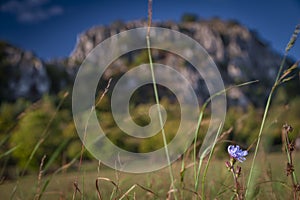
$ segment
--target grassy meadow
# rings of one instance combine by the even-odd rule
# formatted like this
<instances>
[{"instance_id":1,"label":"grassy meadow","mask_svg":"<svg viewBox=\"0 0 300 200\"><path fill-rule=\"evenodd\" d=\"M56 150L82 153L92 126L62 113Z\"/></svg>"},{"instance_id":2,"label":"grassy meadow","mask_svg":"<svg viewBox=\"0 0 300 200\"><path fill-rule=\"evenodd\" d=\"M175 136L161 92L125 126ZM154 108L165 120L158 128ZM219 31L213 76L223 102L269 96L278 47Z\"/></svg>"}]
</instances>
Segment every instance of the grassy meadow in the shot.
<instances>
[{"instance_id":1,"label":"grassy meadow","mask_svg":"<svg viewBox=\"0 0 300 200\"><path fill-rule=\"evenodd\" d=\"M49 174L43 175L40 182L40 186L37 185L38 181L38 174L27 175L18 181L8 181L0 185L1 199L10 199L14 189L18 184L14 199L35 199L38 186L42 187L48 178L52 179L47 189L43 195L42 199L73 199L74 188L73 184L77 176L78 184L83 195L78 192L76 199L98 199L96 185L96 181L98 177L106 178L112 181L118 185L120 191L116 191L116 187L110 182L106 180L99 181L99 190L104 199L118 199L129 190L128 194L125 199L166 199L170 187L168 171L166 168L155 172L144 174L132 174L119 172L101 165L99 170L99 164L97 161L84 163L80 173L76 169L63 171L55 175ZM284 154L278 153L274 153L267 155L259 155L258 160L257 172L256 194L254 199L291 199L291 194L290 181L285 172L286 162L286 158ZM210 167L207 173L206 185L205 189L206 199L230 199L233 195L233 181L230 173L225 166L225 159L213 158L210 163ZM172 166L175 173L176 185L179 189L178 193L179 199L192 199L198 196L189 190L193 187L192 160L186 160L187 168L182 183L180 174L182 161L178 160ZM242 165L241 184L245 185L246 179L248 175L252 157L250 155ZM297 152L295 159L295 166L300 166L300 156ZM137 186L130 190L136 183L154 192L152 193Z\"/></svg>"}]
</instances>

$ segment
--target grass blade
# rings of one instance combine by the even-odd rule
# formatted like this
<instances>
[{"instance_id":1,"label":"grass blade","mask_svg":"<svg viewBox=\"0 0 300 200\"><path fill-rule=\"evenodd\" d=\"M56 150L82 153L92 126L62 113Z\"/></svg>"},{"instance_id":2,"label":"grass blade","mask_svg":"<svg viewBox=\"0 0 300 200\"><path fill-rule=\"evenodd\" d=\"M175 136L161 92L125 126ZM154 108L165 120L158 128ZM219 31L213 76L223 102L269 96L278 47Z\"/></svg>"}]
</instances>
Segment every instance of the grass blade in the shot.
<instances>
[{"instance_id":1,"label":"grass blade","mask_svg":"<svg viewBox=\"0 0 300 200\"><path fill-rule=\"evenodd\" d=\"M67 145L71 139L67 139L63 141L53 153L50 158L46 164L44 168L44 171L47 171L48 169L55 160L57 158Z\"/></svg>"},{"instance_id":2,"label":"grass blade","mask_svg":"<svg viewBox=\"0 0 300 200\"><path fill-rule=\"evenodd\" d=\"M3 156L4 157L10 154L18 148L20 146L16 146L12 148L1 154L0 155L0 160Z\"/></svg>"},{"instance_id":3,"label":"grass blade","mask_svg":"<svg viewBox=\"0 0 300 200\"><path fill-rule=\"evenodd\" d=\"M214 142L212 145L208 159L206 166L204 170L203 176L202 179L202 199L205 199L205 181L208 169L213 153L218 140L218 138L220 134L222 129L223 123L220 123L220 125L217 132ZM200 170L199 168L198 170Z\"/></svg>"},{"instance_id":4,"label":"grass blade","mask_svg":"<svg viewBox=\"0 0 300 200\"><path fill-rule=\"evenodd\" d=\"M253 172L254 166L258 151L259 145L261 140L262 134L265 124L266 118L268 114L269 109L273 95L274 92L277 87L280 83L279 82L280 77L283 70L284 65L287 58L288 51L294 46L296 40L300 30L300 25L299 23L296 27L294 32L289 42L285 51L285 53L281 63L273 86L268 96L268 99L266 104L262 121L258 135L256 146L253 159L252 162L249 174L249 176L246 189L245 198L247 199L250 190L251 193L252 189L251 187L250 189L250 185L254 185L252 184Z\"/></svg>"}]
</instances>

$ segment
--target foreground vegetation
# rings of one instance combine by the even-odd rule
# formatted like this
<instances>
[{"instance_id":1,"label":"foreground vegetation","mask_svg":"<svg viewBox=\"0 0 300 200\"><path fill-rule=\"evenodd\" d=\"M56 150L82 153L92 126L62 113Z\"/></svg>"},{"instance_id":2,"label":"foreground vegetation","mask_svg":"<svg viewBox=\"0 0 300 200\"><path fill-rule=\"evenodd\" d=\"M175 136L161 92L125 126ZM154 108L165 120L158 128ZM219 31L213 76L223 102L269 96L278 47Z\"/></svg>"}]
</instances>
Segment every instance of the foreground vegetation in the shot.
<instances>
[{"instance_id":1,"label":"foreground vegetation","mask_svg":"<svg viewBox=\"0 0 300 200\"><path fill-rule=\"evenodd\" d=\"M292 98L289 97L287 90L279 89L273 98L265 124L264 134L260 142L260 150L257 155L255 167L251 170L251 164L254 154L254 146L257 142L257 136L263 115L263 110L250 105L246 108L234 107L229 108L221 135L215 144L212 152L209 156L193 158L193 145L183 157L172 165L174 185L169 182L169 170L165 169L155 172L141 175L118 172L108 168L97 162L86 152L82 152L81 142L76 133L70 110L70 98L68 92L62 92L57 96L46 96L34 104L21 99L14 103L3 103L0 108L1 150L0 154L1 174L1 182L0 189L1 197L5 199L96 199L172 199L176 197L180 199L227 199L231 198L243 199L247 188L247 178L251 172L254 180L252 187L251 199L290 199L294 197L295 186L300 177L295 174L300 164L299 152L289 152L291 147L285 148L286 138L290 138L288 145L292 144L299 135L300 129L299 121L300 117L300 98L296 96ZM147 152L162 148L164 144L160 137L156 136L143 140L128 137L116 127L111 114L108 95L104 97L96 109L100 123L106 132L111 141L123 148L135 152ZM160 102L168 112L168 120L164 128L167 133L167 140L170 141L176 133L179 122L178 115L180 106L175 102L171 102L166 98L161 98ZM227 150L228 144L239 144L243 149L247 149L250 153L245 162L236 164L233 172L239 184L235 184L228 163L230 159ZM132 116L136 123L142 125L149 123L148 112L151 103L143 104L131 105ZM209 111L205 110L197 140L196 152L200 146L209 121ZM283 136L283 125L287 122L293 126L293 131L288 132L287 137ZM195 189L195 167L202 161L202 165L197 182L197 189ZM299 192L297 191L294 199L299 198Z\"/></svg>"},{"instance_id":2,"label":"foreground vegetation","mask_svg":"<svg viewBox=\"0 0 300 200\"><path fill-rule=\"evenodd\" d=\"M68 96L63 96L60 98L47 96L34 104L30 105L28 101L19 101L15 103L5 103L0 106L0 128L1 146L0 148L2 169L6 169L12 165L16 165L21 168L25 166L28 159L35 146L39 141L43 140L43 142L32 160L29 164L28 169L37 170L43 156L47 155L46 163L54 152L56 152L54 160L46 166L50 170L58 167L58 166L71 160L80 152L81 146L81 142L76 132L67 100ZM287 122L294 126L294 131L290 134L291 140L295 140L300 130L300 125L298 122L300 118L300 96L288 101L286 96L279 92L275 99L270 111L270 116L266 123L267 129L265 135L264 148L267 152L271 152L280 150L281 140L281 129L283 124ZM234 141L244 147L250 146L255 140L259 127L262 115L262 110L249 105L249 108L232 107L228 110L224 126L224 130L228 130L231 126L233 129L226 139ZM136 139L131 137L126 138L124 133L116 126L105 98L96 111L100 114L99 119L101 125L107 133L108 137L116 144L125 149L136 152L148 152L162 147L163 143L158 136L143 140ZM167 99L163 99L161 102L168 111L168 120L165 127L169 141L176 133L180 119L178 117L179 109L178 105L169 103ZM141 104L132 108L133 118L137 124L143 125L149 123L148 112L149 108L152 104ZM204 118L198 137L201 142L208 124L206 119L209 115ZM2 176L16 176L4 170ZM217 156L224 156L227 152L217 152ZM221 144L225 150L225 144ZM87 159L92 158L87 155Z\"/></svg>"},{"instance_id":3,"label":"foreground vegetation","mask_svg":"<svg viewBox=\"0 0 300 200\"><path fill-rule=\"evenodd\" d=\"M99 180L99 189L104 200L113 194L113 198L119 198L129 190L133 185L138 184L146 188L144 189L137 186L127 193L129 199L144 199L165 199L170 188L168 181L168 172L166 168L156 172L145 174L131 174L118 172L101 165L98 172L98 162L86 162L82 167L80 174L75 168L60 172L52 178L52 174L42 176L40 182L37 174L33 174L20 179L18 184L19 186L14 199L34 199L39 186L40 188L51 177L52 179L42 199L71 199L74 191L73 183L77 176L79 176L79 187L83 195L84 199L98 199L97 194L97 190L95 182L98 177L104 177L108 180ZM290 199L291 195L290 182L285 173L286 161L285 155L281 153L274 153L266 155L261 154L258 159L259 167L257 171L259 174L256 185L256 196L252 199ZM207 199L230 199L233 194L233 182L231 174L226 168L225 163L226 159L219 159L214 157L211 161L207 175L205 195ZM182 162L178 161L173 164L173 168L175 172L176 186L178 186L180 199L190 199L197 197L191 190L193 187L192 179L193 181L192 165L186 166L185 174L181 183L182 172L180 174ZM0 185L1 198L8 199L11 197L13 190L17 183L16 181L8 181L4 184ZM252 157L251 154L242 165L243 170L241 176L241 184L244 186L247 178ZM300 157L298 151L295 158L295 166L300 166ZM112 192L116 189L110 180L118 185L119 191ZM185 163L192 163L191 160L186 159ZM79 193L76 199L82 199ZM221 151L221 148L216 151Z\"/></svg>"}]
</instances>

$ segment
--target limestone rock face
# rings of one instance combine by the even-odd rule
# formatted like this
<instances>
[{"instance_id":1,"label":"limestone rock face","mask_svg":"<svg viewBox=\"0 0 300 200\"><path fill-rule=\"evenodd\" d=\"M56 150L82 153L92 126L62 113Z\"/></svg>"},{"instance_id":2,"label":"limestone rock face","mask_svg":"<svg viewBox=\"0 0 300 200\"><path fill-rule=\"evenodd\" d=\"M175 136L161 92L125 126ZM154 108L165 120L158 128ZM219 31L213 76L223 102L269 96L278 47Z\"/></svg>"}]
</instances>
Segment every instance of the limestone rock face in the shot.
<instances>
[{"instance_id":1,"label":"limestone rock face","mask_svg":"<svg viewBox=\"0 0 300 200\"><path fill-rule=\"evenodd\" d=\"M235 88L227 93L228 105L239 105L244 107L251 103L257 106L264 106L264 100L275 79L282 57L271 48L269 44L260 38L256 32L252 31L245 27L234 21L223 21L219 19L212 19L193 22L184 22L180 23L170 22L154 22L153 26L171 29L178 31L189 36L201 44L216 64L226 87L254 80L258 80L260 82L249 86L241 88ZM147 21L139 21L123 23L119 21L106 26L95 26L80 34L77 39L77 43L73 51L69 57L61 60L55 59L45 62L36 57L33 53L19 49L5 42L0 42L0 96L2 102L6 100L13 101L21 97L32 100L36 100L46 93L56 93L66 88L71 88L79 66L89 53L100 43L111 36L126 30L147 26ZM174 68L178 71L190 81L193 88L202 102L208 98L208 93L204 80L187 61L167 51L153 50L152 53L154 62L170 66ZM114 81L123 74L133 67L144 63L148 63L148 56L146 51L141 50L136 52L131 52L113 62L106 71L104 75L104 80L114 76ZM179 82L174 82L174 88L181 88L183 85ZM189 55L197 53L187 49ZM143 89L141 92L150 94L150 91ZM288 58L287 65L293 64ZM157 33L155 37L163 37ZM164 91L160 94L164 95ZM167 91L165 95L169 94Z\"/></svg>"},{"instance_id":2,"label":"limestone rock face","mask_svg":"<svg viewBox=\"0 0 300 200\"><path fill-rule=\"evenodd\" d=\"M47 75L46 70L42 61L38 58L31 52L27 51L23 51L4 42L0 42L0 74L1 78L0 85L0 93L1 99L14 100L21 97L26 98L32 100L36 100L49 91L49 79Z\"/></svg>"},{"instance_id":3,"label":"limestone rock face","mask_svg":"<svg viewBox=\"0 0 300 200\"><path fill-rule=\"evenodd\" d=\"M282 56L274 51L267 43L260 38L256 32L250 30L234 21L223 21L215 18L211 20L204 20L196 22L176 23L172 22L164 22L154 23L153 26L168 28L179 31L193 38L201 44L212 58L218 67L226 86L232 85L253 80L261 81L253 87L251 86L244 90L237 88L227 94L229 103L245 106L250 102L255 104L261 102L261 98L258 101L258 97L265 97L268 92L267 91L272 85L282 58ZM113 24L109 26L104 26L94 27L90 29L78 36L78 41L75 48L70 57L70 61L80 63L88 54L93 48L105 39L117 33L133 28L143 27L146 26L146 22L140 21L133 21L135 22ZM171 54L157 53L157 55L154 50L153 55L156 62L171 66L180 63L185 64L179 58ZM178 70L190 77L193 82L196 90L201 94L206 96L207 92L200 87L201 81L202 80L200 76L195 77L194 71L179 68ZM126 67L123 62L115 63L114 68L119 68L122 72Z\"/></svg>"}]
</instances>

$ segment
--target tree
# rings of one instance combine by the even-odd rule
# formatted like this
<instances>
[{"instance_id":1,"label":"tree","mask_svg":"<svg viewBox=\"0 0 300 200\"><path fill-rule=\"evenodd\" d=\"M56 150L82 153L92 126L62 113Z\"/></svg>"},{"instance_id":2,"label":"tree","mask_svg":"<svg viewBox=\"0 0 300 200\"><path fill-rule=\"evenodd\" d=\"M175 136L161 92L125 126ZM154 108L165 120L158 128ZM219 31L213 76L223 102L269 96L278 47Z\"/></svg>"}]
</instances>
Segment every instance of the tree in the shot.
<instances>
[{"instance_id":1,"label":"tree","mask_svg":"<svg viewBox=\"0 0 300 200\"><path fill-rule=\"evenodd\" d=\"M29 168L33 169L37 169L42 158L45 154L49 159L55 151L67 138L64 138L62 132L66 126L67 122L70 118L69 113L64 110L56 113L56 108L53 102L49 97L46 97L41 100L33 107L25 112L23 116L20 120L16 128L13 130L11 139L10 140L10 147L18 147L12 154L14 158L19 166L24 167L30 156L30 155L39 142L41 142L41 144L30 162Z\"/></svg>"},{"instance_id":2,"label":"tree","mask_svg":"<svg viewBox=\"0 0 300 200\"><path fill-rule=\"evenodd\" d=\"M198 20L198 16L195 14L190 13L186 13L182 15L181 20L183 22L196 22Z\"/></svg>"}]
</instances>

